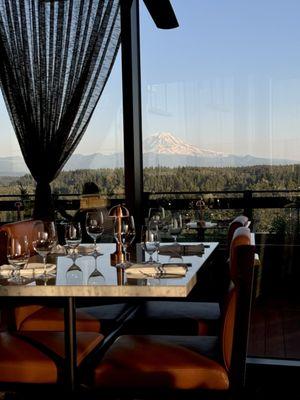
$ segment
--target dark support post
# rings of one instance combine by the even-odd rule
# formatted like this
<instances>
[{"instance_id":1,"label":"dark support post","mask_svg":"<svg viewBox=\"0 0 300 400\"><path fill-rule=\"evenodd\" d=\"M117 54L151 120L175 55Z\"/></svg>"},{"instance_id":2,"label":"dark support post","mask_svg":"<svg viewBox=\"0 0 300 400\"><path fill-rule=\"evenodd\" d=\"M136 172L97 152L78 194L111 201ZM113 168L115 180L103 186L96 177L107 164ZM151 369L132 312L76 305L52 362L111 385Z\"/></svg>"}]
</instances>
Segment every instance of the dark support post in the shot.
<instances>
[{"instance_id":1,"label":"dark support post","mask_svg":"<svg viewBox=\"0 0 300 400\"><path fill-rule=\"evenodd\" d=\"M143 171L142 148L142 129L141 106L141 91L140 68L140 43L139 20L139 13L138 0L121 0L121 33L123 97L123 114L124 136L125 187L126 204L130 211L135 217L137 228L143 224Z\"/></svg>"},{"instance_id":2,"label":"dark support post","mask_svg":"<svg viewBox=\"0 0 300 400\"><path fill-rule=\"evenodd\" d=\"M66 300L64 312L65 332L65 355L66 369L67 377L66 375L67 388L72 392L74 392L76 383L77 361L77 355L76 332L76 316L75 299L72 297L68 297Z\"/></svg>"}]
</instances>

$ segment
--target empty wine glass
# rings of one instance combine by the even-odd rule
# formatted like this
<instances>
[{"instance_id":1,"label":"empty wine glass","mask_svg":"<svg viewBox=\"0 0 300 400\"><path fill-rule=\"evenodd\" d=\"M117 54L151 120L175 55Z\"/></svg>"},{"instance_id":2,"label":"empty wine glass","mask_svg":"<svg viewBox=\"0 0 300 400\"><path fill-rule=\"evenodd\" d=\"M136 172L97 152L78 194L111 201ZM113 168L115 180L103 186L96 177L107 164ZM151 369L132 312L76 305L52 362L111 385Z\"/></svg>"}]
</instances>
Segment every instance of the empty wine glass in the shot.
<instances>
[{"instance_id":1,"label":"empty wine glass","mask_svg":"<svg viewBox=\"0 0 300 400\"><path fill-rule=\"evenodd\" d=\"M164 234L168 232L168 228L166 226L166 216L165 209L161 206L157 208L150 208L148 214L148 224L152 226L157 226L157 229L159 236L160 241L164 235Z\"/></svg>"},{"instance_id":2,"label":"empty wine glass","mask_svg":"<svg viewBox=\"0 0 300 400\"><path fill-rule=\"evenodd\" d=\"M27 236L17 238L13 237L9 237L8 241L7 252L7 258L9 263L14 269L16 273L8 281L18 284L22 284L26 282L26 278L21 276L21 270L28 262L30 256L30 252L29 247Z\"/></svg>"},{"instance_id":3,"label":"empty wine glass","mask_svg":"<svg viewBox=\"0 0 300 400\"><path fill-rule=\"evenodd\" d=\"M157 251L158 251L159 246L159 242L158 233L157 229L150 229L149 225L145 226L142 226L141 237L141 244L142 248L145 252L149 254L149 260L146 262L151 264L155 263L155 262L152 256Z\"/></svg>"},{"instance_id":4,"label":"empty wine glass","mask_svg":"<svg viewBox=\"0 0 300 400\"><path fill-rule=\"evenodd\" d=\"M99 239L103 233L104 231L104 219L103 212L99 210L93 210L95 211L91 211L87 212L86 217L86 230L89 236L93 239L94 243L94 256L96 257L99 255L103 255L97 251L97 239Z\"/></svg>"},{"instance_id":5,"label":"empty wine glass","mask_svg":"<svg viewBox=\"0 0 300 400\"><path fill-rule=\"evenodd\" d=\"M181 233L182 229L182 218L181 214L173 214L169 225L169 232L173 239L174 240L174 244L177 244L177 236Z\"/></svg>"},{"instance_id":6,"label":"empty wine glass","mask_svg":"<svg viewBox=\"0 0 300 400\"><path fill-rule=\"evenodd\" d=\"M119 265L125 268L128 267L130 264L127 251L133 242L135 238L136 233L135 229L134 216L129 216L127 217L123 217L119 219L117 217L114 221L114 236L118 244L122 246L122 248L124 255L124 262Z\"/></svg>"},{"instance_id":7,"label":"empty wine glass","mask_svg":"<svg viewBox=\"0 0 300 400\"><path fill-rule=\"evenodd\" d=\"M75 262L76 256L76 248L78 247L82 240L82 236L80 223L75 222L71 222L65 225L65 241L68 248L71 252L71 257L73 261L74 262Z\"/></svg>"},{"instance_id":8,"label":"empty wine glass","mask_svg":"<svg viewBox=\"0 0 300 400\"><path fill-rule=\"evenodd\" d=\"M66 280L67 284L72 285L81 285L83 282L83 273L80 267L73 261L72 265L69 268L66 273Z\"/></svg>"},{"instance_id":9,"label":"empty wine glass","mask_svg":"<svg viewBox=\"0 0 300 400\"><path fill-rule=\"evenodd\" d=\"M42 226L40 222L37 223L36 228L33 233L34 239L32 243L34 250L42 257L44 266L44 270L43 274L39 276L40 279L47 280L53 277L53 274L47 273L47 257L57 242L57 235L56 230L55 223L51 221L43 221Z\"/></svg>"},{"instance_id":10,"label":"empty wine glass","mask_svg":"<svg viewBox=\"0 0 300 400\"><path fill-rule=\"evenodd\" d=\"M90 275L89 275L87 283L89 285L100 285L104 283L105 282L105 278L102 273L98 270L97 265L97 259L95 256L95 265L94 269Z\"/></svg>"}]
</instances>

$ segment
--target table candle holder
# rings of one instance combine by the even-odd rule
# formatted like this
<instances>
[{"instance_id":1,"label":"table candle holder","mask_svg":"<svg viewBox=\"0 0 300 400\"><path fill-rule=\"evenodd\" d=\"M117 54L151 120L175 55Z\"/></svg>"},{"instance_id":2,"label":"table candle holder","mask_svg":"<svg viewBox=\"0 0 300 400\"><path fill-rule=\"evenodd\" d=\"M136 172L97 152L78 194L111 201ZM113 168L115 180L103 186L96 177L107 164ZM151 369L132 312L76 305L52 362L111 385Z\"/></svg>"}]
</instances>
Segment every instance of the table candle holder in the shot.
<instances>
[{"instance_id":1,"label":"table candle holder","mask_svg":"<svg viewBox=\"0 0 300 400\"><path fill-rule=\"evenodd\" d=\"M110 209L108 215L110 217L116 219L116 230L115 235L118 235L117 240L116 247L116 251L110 255L111 259L111 265L114 266L121 263L125 261L124 259L124 255L121 243L121 222L122 218L130 216L129 215L129 210L124 206L120 204L118 204Z\"/></svg>"}]
</instances>

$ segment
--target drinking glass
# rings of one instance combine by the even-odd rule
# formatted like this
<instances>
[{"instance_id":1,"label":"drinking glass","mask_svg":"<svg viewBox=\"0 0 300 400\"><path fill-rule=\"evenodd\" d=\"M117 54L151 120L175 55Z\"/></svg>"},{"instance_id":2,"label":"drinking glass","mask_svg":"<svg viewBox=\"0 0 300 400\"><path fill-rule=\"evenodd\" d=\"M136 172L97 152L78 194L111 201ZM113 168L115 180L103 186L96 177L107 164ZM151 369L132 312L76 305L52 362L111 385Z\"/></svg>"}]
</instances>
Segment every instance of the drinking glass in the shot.
<instances>
[{"instance_id":1,"label":"drinking glass","mask_svg":"<svg viewBox=\"0 0 300 400\"><path fill-rule=\"evenodd\" d=\"M122 246L122 248L124 255L124 262L119 266L126 267L130 265L127 255L127 251L133 242L135 238L136 233L135 229L134 216L129 216L127 217L123 217L119 219L115 218L114 223L114 236L118 244Z\"/></svg>"},{"instance_id":2,"label":"drinking glass","mask_svg":"<svg viewBox=\"0 0 300 400\"><path fill-rule=\"evenodd\" d=\"M81 269L75 262L75 259L72 264L69 268L66 273L66 280L67 284L72 285L81 285L83 282L83 273Z\"/></svg>"},{"instance_id":3,"label":"drinking glass","mask_svg":"<svg viewBox=\"0 0 300 400\"><path fill-rule=\"evenodd\" d=\"M53 274L47 273L47 257L57 242L57 234L56 230L55 223L51 221L43 221L42 227L39 221L37 225L37 229L34 228L34 234L33 232L34 239L32 243L34 250L42 257L44 266L44 270L43 274L38 277L44 280L47 280L53 277Z\"/></svg>"},{"instance_id":4,"label":"drinking glass","mask_svg":"<svg viewBox=\"0 0 300 400\"><path fill-rule=\"evenodd\" d=\"M69 222L65 227L65 240L67 247L67 248L71 250L71 257L73 261L74 262L75 262L76 256L76 248L78 247L82 240L82 235L80 223L74 222Z\"/></svg>"},{"instance_id":5,"label":"drinking glass","mask_svg":"<svg viewBox=\"0 0 300 400\"><path fill-rule=\"evenodd\" d=\"M149 225L145 226L142 226L141 237L141 244L142 248L145 252L149 254L149 260L145 263L147 263L151 264L156 263L152 257L155 252L158 251L159 246L159 242L158 233L157 229L151 229Z\"/></svg>"},{"instance_id":6,"label":"drinking glass","mask_svg":"<svg viewBox=\"0 0 300 400\"><path fill-rule=\"evenodd\" d=\"M94 243L94 256L96 257L99 255L103 255L97 251L97 239L99 239L103 233L104 231L104 219L103 212L99 210L93 210L95 211L91 211L87 212L86 217L86 230L89 236L93 239Z\"/></svg>"},{"instance_id":7,"label":"drinking glass","mask_svg":"<svg viewBox=\"0 0 300 400\"><path fill-rule=\"evenodd\" d=\"M174 241L174 244L177 244L177 236L181 233L182 229L182 218L181 214L173 214L169 226L169 232L172 237Z\"/></svg>"},{"instance_id":8,"label":"drinking glass","mask_svg":"<svg viewBox=\"0 0 300 400\"><path fill-rule=\"evenodd\" d=\"M104 283L105 282L105 278L102 273L98 270L97 265L97 257L95 257L95 265L94 269L90 275L89 275L87 283L89 285L100 285Z\"/></svg>"},{"instance_id":9,"label":"drinking glass","mask_svg":"<svg viewBox=\"0 0 300 400\"><path fill-rule=\"evenodd\" d=\"M65 240L67 247L71 251L70 256L72 260L72 264L69 268L66 273L66 280L67 284L78 285L82 284L83 280L83 273L80 267L75 263L77 255L76 253L76 249L82 241L81 225L77 222L69 222L65 227Z\"/></svg>"},{"instance_id":10,"label":"drinking glass","mask_svg":"<svg viewBox=\"0 0 300 400\"><path fill-rule=\"evenodd\" d=\"M168 228L166 224L166 215L165 210L162 206L157 208L150 208L148 214L148 224L152 227L156 226L158 228L156 228L158 232L159 238L160 240L164 237L167 232L168 234Z\"/></svg>"},{"instance_id":11,"label":"drinking glass","mask_svg":"<svg viewBox=\"0 0 300 400\"><path fill-rule=\"evenodd\" d=\"M13 267L16 273L8 280L16 284L22 284L26 282L26 278L21 276L21 270L27 263L30 256L30 252L29 247L27 236L15 238L16 237L9 237L8 242L7 252L7 256L9 264Z\"/></svg>"}]
</instances>

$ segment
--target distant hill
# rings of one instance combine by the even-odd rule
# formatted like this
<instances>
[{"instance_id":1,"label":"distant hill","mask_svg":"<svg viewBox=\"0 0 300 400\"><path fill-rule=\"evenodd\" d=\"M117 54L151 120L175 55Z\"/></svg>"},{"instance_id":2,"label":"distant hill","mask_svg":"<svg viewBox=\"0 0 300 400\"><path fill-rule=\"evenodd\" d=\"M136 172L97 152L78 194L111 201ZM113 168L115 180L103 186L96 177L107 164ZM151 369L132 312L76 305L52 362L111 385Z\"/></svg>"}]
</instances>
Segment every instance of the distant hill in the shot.
<instances>
[{"instance_id":1,"label":"distant hill","mask_svg":"<svg viewBox=\"0 0 300 400\"><path fill-rule=\"evenodd\" d=\"M167 132L161 132L145 138L143 145L144 161L144 167L151 167L161 166L170 167L184 166L203 167L239 167L259 165L285 165L298 164L298 161L283 159L275 159L261 158L250 155L239 156L200 148L194 145L189 144ZM81 169L118 168L123 166L123 153L116 153L108 155L97 153L87 155L73 154L63 169L67 171ZM20 176L29 172L22 157L15 156L13 157L0 157L0 176Z\"/></svg>"}]
</instances>

